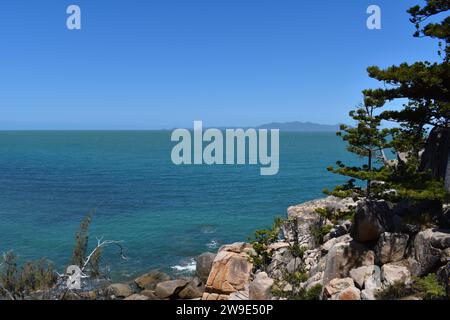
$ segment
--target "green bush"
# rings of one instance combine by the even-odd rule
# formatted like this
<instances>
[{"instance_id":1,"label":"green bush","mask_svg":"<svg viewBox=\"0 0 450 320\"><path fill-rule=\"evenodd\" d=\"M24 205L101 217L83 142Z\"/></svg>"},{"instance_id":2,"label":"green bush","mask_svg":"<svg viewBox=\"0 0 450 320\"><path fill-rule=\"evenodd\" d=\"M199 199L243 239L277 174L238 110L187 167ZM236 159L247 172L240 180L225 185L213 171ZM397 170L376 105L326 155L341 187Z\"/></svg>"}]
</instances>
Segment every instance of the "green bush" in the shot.
<instances>
[{"instance_id":1,"label":"green bush","mask_svg":"<svg viewBox=\"0 0 450 320\"><path fill-rule=\"evenodd\" d=\"M280 236L281 227L284 221L280 218L276 218L270 230L269 229L257 230L254 235L254 239L251 239L250 241L256 254L252 254L249 258L250 262L252 262L255 269L265 270L270 263L271 262L273 253L269 248L270 245L278 240Z\"/></svg>"},{"instance_id":2,"label":"green bush","mask_svg":"<svg viewBox=\"0 0 450 320\"><path fill-rule=\"evenodd\" d=\"M333 228L333 226L331 225L320 226L316 225L312 225L310 228L310 231L316 245L320 245L323 244L324 240L323 240L325 235L327 235Z\"/></svg>"},{"instance_id":3,"label":"green bush","mask_svg":"<svg viewBox=\"0 0 450 320\"><path fill-rule=\"evenodd\" d=\"M322 291L322 285L318 284L306 291L304 300L320 300L321 295Z\"/></svg>"},{"instance_id":4,"label":"green bush","mask_svg":"<svg viewBox=\"0 0 450 320\"><path fill-rule=\"evenodd\" d=\"M385 288L381 291L376 294L376 298L380 300L395 300L400 299L407 296L414 295L418 296L425 300L429 300L446 299L446 291L444 287L439 284L437 278L436 274L432 273L422 278L414 277L410 286L402 282L397 282Z\"/></svg>"},{"instance_id":5,"label":"green bush","mask_svg":"<svg viewBox=\"0 0 450 320\"><path fill-rule=\"evenodd\" d=\"M330 221L335 225L344 220L352 220L354 216L355 212L356 211L352 209L346 210L348 211L335 210L328 208L319 208L315 210L323 219L326 219Z\"/></svg>"},{"instance_id":6,"label":"green bush","mask_svg":"<svg viewBox=\"0 0 450 320\"><path fill-rule=\"evenodd\" d=\"M423 299L428 300L444 299L447 296L445 288L439 284L437 278L436 274L432 273L422 278L415 278L412 286L413 290L419 294Z\"/></svg>"},{"instance_id":7,"label":"green bush","mask_svg":"<svg viewBox=\"0 0 450 320\"><path fill-rule=\"evenodd\" d=\"M3 257L2 267L0 271L0 287L15 299L19 299L32 292L39 290L46 290L52 288L56 283L57 275L52 264L48 261L44 259L26 262L21 266L18 265L17 256L11 251L6 253ZM6 294L2 290L0 289L1 294Z\"/></svg>"},{"instance_id":8,"label":"green bush","mask_svg":"<svg viewBox=\"0 0 450 320\"><path fill-rule=\"evenodd\" d=\"M398 281L386 287L382 290L377 292L375 296L377 300L397 300L403 298L412 294L412 292L411 288L404 283L400 281Z\"/></svg>"},{"instance_id":9,"label":"green bush","mask_svg":"<svg viewBox=\"0 0 450 320\"><path fill-rule=\"evenodd\" d=\"M272 294L276 297L283 298L289 300L320 300L321 295L322 291L322 285L318 284L307 290L303 288L299 288L298 290L286 291L285 291L281 289L277 286L273 286L272 290Z\"/></svg>"}]
</instances>

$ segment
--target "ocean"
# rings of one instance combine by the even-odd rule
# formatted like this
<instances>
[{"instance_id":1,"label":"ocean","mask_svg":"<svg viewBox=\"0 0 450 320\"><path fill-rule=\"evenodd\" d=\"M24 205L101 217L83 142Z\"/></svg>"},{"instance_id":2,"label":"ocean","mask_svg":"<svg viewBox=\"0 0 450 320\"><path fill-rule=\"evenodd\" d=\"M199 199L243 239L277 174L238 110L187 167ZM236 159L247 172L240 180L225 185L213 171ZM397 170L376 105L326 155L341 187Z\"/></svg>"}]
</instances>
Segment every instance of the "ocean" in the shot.
<instances>
[{"instance_id":1,"label":"ocean","mask_svg":"<svg viewBox=\"0 0 450 320\"><path fill-rule=\"evenodd\" d=\"M190 272L195 268L194 257L206 251L215 252L221 244L248 240L256 229L269 227L276 216L286 217L286 207L324 196L322 188L330 187L347 180L328 172L326 168L338 160L355 163L357 159L345 150L345 144L333 133L280 133L280 171L276 176L260 176L260 166L220 165L175 166L171 161L171 150L175 143L170 141L170 131L2 131L0 135L0 253L13 249L22 261L47 257L62 272L70 260L75 236L80 222L87 213L95 211L90 231L91 248L97 241L96 237L122 241L128 260L121 260L115 247L105 249L102 264L108 266L113 277L119 280L133 277L153 269L160 269L170 273Z\"/></svg>"}]
</instances>

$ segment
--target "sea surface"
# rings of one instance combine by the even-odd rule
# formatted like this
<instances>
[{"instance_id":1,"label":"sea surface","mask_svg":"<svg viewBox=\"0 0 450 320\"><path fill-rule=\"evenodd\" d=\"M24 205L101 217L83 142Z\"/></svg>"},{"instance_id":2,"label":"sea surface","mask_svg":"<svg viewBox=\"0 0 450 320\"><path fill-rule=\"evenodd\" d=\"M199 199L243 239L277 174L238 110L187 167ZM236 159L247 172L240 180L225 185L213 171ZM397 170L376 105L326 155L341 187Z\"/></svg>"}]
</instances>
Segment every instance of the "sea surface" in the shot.
<instances>
[{"instance_id":1,"label":"sea surface","mask_svg":"<svg viewBox=\"0 0 450 320\"><path fill-rule=\"evenodd\" d=\"M75 236L80 222L87 213L95 210L90 232L90 248L97 242L96 237L122 241L128 260L121 260L115 247L106 248L102 265L109 266L113 278L124 279L157 268L173 273L189 272L196 268L192 258L205 251L216 251L220 245L237 241L246 241L256 229L268 227L276 216L286 217L286 207L323 196L322 191L346 180L327 171L327 167L339 160L355 163L356 159L345 150L345 144L332 133L280 133L280 174L273 176L260 176L259 166L219 165L175 166L171 161L171 150L175 143L170 141L170 131L2 131L0 135L0 253L13 249L22 261L47 257L62 272L70 260Z\"/></svg>"}]
</instances>

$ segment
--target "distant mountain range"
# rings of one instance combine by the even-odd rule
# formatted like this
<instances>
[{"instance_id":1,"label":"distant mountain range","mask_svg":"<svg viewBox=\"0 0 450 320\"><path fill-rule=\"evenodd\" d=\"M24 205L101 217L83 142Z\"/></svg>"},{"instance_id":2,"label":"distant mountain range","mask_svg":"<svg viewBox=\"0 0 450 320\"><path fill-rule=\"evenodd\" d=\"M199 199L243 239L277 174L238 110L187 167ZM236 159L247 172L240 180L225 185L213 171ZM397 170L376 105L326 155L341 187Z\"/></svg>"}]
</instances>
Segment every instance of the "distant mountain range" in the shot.
<instances>
[{"instance_id":1,"label":"distant mountain range","mask_svg":"<svg viewBox=\"0 0 450 320\"><path fill-rule=\"evenodd\" d=\"M308 122L303 122L295 121L293 122L285 122L281 123L277 122L270 123L259 126L258 129L280 129L280 131L289 132L335 132L339 131L340 124L332 125L327 125Z\"/></svg>"}]
</instances>

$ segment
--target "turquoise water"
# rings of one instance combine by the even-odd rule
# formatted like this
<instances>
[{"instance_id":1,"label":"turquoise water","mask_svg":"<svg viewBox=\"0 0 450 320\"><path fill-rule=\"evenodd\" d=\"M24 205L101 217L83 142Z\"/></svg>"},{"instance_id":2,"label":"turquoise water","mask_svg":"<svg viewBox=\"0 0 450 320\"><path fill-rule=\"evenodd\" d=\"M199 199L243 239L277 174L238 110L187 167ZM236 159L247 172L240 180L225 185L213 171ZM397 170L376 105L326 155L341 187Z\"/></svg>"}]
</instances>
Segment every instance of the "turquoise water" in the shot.
<instances>
[{"instance_id":1,"label":"turquoise water","mask_svg":"<svg viewBox=\"0 0 450 320\"><path fill-rule=\"evenodd\" d=\"M345 145L332 133L282 133L280 139L280 170L277 176L260 176L259 166L176 166L172 164L170 156L174 143L170 141L170 132L163 131L77 132L29 132L0 132L0 252L12 249L24 260L46 257L62 268L70 259L74 236L84 215L92 209L96 210L90 234L94 243L96 236L123 241L129 260L121 261L112 247L106 251L104 263L110 266L115 277L129 277L158 267L171 272L174 266L183 269L191 267L191 258L205 251L215 251L220 244L246 240L256 228L268 227L277 215L284 216L288 206L323 196L321 190L345 180L326 171L326 167L334 164L336 160L354 161L345 150Z\"/></svg>"}]
</instances>

